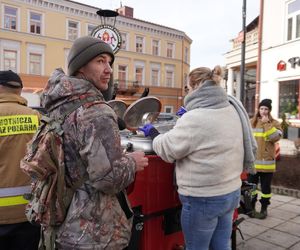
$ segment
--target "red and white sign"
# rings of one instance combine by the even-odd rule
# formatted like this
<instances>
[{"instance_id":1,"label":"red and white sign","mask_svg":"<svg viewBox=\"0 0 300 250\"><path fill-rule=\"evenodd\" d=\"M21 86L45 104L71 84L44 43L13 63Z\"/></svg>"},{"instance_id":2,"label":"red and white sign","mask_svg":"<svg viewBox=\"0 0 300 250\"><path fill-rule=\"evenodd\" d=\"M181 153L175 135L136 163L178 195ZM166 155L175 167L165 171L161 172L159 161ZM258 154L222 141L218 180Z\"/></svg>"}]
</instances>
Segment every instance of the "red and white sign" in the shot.
<instances>
[{"instance_id":1,"label":"red and white sign","mask_svg":"<svg viewBox=\"0 0 300 250\"><path fill-rule=\"evenodd\" d=\"M111 45L112 48L114 53L117 53L119 50L121 46L122 40L120 33L116 28L110 25L99 25L92 31L91 36L98 38L99 38L110 45Z\"/></svg>"},{"instance_id":2,"label":"red and white sign","mask_svg":"<svg viewBox=\"0 0 300 250\"><path fill-rule=\"evenodd\" d=\"M280 60L277 64L277 70L280 71L285 71L286 69L286 63L282 60Z\"/></svg>"}]
</instances>

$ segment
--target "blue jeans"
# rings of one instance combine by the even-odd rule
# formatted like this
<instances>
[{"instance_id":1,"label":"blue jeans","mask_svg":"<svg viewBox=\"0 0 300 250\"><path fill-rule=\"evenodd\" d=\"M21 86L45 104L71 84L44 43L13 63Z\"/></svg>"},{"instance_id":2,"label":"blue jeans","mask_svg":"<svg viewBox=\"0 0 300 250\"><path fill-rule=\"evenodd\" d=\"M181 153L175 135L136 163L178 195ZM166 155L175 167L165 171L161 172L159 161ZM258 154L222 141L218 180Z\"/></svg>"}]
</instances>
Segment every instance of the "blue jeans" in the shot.
<instances>
[{"instance_id":1,"label":"blue jeans","mask_svg":"<svg viewBox=\"0 0 300 250\"><path fill-rule=\"evenodd\" d=\"M231 250L230 240L232 231L232 222L234 209L238 207L241 193L240 189L239 189L231 193L225 195L210 197L195 197L179 195L182 204L181 223L186 245L186 250Z\"/></svg>"}]
</instances>

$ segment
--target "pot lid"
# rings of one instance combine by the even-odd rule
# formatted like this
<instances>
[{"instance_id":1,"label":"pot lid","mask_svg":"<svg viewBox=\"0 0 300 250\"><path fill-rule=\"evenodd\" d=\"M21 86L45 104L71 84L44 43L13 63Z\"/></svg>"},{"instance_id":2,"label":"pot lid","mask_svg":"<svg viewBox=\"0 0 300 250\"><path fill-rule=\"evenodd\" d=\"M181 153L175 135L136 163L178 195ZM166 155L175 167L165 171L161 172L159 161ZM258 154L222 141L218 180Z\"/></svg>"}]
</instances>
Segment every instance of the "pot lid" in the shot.
<instances>
[{"instance_id":1,"label":"pot lid","mask_svg":"<svg viewBox=\"0 0 300 250\"><path fill-rule=\"evenodd\" d=\"M111 100L109 101L108 102L108 103L115 112L118 117L123 119L124 114L127 108L127 104L123 101L119 100Z\"/></svg>"},{"instance_id":2,"label":"pot lid","mask_svg":"<svg viewBox=\"0 0 300 250\"><path fill-rule=\"evenodd\" d=\"M156 120L160 112L161 108L161 103L158 98L152 96L148 96L137 100L130 105L126 110L124 114L123 118L126 124L127 129L132 130L136 130L141 126L145 125L147 123L151 123Z\"/></svg>"}]
</instances>

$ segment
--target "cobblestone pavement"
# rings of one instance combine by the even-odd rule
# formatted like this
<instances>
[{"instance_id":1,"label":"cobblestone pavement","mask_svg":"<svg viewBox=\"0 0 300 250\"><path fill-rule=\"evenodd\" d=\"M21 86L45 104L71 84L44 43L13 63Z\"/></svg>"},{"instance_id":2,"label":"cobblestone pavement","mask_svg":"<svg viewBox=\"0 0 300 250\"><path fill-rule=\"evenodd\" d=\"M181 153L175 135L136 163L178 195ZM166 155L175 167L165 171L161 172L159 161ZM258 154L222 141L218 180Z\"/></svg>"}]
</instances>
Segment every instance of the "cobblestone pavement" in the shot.
<instances>
[{"instance_id":1,"label":"cobblestone pavement","mask_svg":"<svg viewBox=\"0 0 300 250\"><path fill-rule=\"evenodd\" d=\"M237 234L237 250L282 250L286 249L293 250L300 250L300 199L293 197L274 194L271 199L271 204L268 209L268 216L265 220L261 220L242 215L240 215L246 219L239 226L244 238L243 241L238 231ZM260 204L257 204L257 211L260 211Z\"/></svg>"}]
</instances>

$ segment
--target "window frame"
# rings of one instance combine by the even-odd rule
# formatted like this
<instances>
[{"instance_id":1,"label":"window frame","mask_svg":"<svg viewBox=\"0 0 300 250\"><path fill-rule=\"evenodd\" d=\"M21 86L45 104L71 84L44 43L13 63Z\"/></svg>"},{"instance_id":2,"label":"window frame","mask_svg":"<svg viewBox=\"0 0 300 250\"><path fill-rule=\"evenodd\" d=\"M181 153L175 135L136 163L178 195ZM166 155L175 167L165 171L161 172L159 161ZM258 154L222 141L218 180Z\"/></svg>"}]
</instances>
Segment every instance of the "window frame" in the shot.
<instances>
[{"instance_id":1,"label":"window frame","mask_svg":"<svg viewBox=\"0 0 300 250\"><path fill-rule=\"evenodd\" d=\"M78 21L71 19L67 19L66 22L66 31L67 29L66 35L66 39L70 41L73 41L77 39L80 35L81 34L80 29L80 21ZM77 23L78 27L77 25L77 36L73 38L70 38L70 28L69 26L70 22Z\"/></svg>"},{"instance_id":2,"label":"window frame","mask_svg":"<svg viewBox=\"0 0 300 250\"><path fill-rule=\"evenodd\" d=\"M17 60L18 54L17 50L9 49L3 49L3 70L11 70L15 72L17 72ZM5 67L6 58L5 54L7 54L4 52L13 52L15 55L15 59L14 57L15 62L15 66L14 68L10 67L5 68L7 67ZM10 61L12 60L9 60L9 57L8 60Z\"/></svg>"},{"instance_id":3,"label":"window frame","mask_svg":"<svg viewBox=\"0 0 300 250\"><path fill-rule=\"evenodd\" d=\"M136 62L134 68L134 77L136 78L134 78L136 82L140 85L144 85L145 83L145 63L141 62ZM142 80L141 82L137 81L137 72L136 72L138 68L141 68L142 70L141 76Z\"/></svg>"},{"instance_id":4,"label":"window frame","mask_svg":"<svg viewBox=\"0 0 300 250\"><path fill-rule=\"evenodd\" d=\"M17 41L2 39L0 41L0 51L1 55L5 54L4 53L4 50L9 50L16 51L17 53L17 54L16 73L20 72L20 56L21 46L21 42ZM1 56L0 57L0 69L3 70L4 68L4 60L3 56Z\"/></svg>"},{"instance_id":5,"label":"window frame","mask_svg":"<svg viewBox=\"0 0 300 250\"><path fill-rule=\"evenodd\" d=\"M6 4L2 4L2 28L6 30L20 31L20 8L16 7L17 6L12 6L8 4L4 3ZM6 28L5 25L5 21L6 17L5 10L6 7L14 9L16 9L16 29Z\"/></svg>"},{"instance_id":6,"label":"window frame","mask_svg":"<svg viewBox=\"0 0 300 250\"><path fill-rule=\"evenodd\" d=\"M38 35L44 35L44 17L43 13L41 13L37 11L28 10L28 20L27 25L28 29L28 33ZM40 16L40 33L35 32L31 32L31 14L36 14ZM35 27L36 29L36 26Z\"/></svg>"},{"instance_id":7,"label":"window frame","mask_svg":"<svg viewBox=\"0 0 300 250\"><path fill-rule=\"evenodd\" d=\"M128 69L128 65L123 64L119 64L118 67L118 87L121 89L126 89L128 84L127 85ZM120 78L120 73L123 73L125 77L124 78L126 79L123 79L123 76L121 80ZM125 70L124 71L120 71L120 67L125 67ZM123 82L124 80L124 84L120 84Z\"/></svg>"},{"instance_id":8,"label":"window frame","mask_svg":"<svg viewBox=\"0 0 300 250\"><path fill-rule=\"evenodd\" d=\"M290 118L300 120L300 80L298 79L292 79L294 80L280 81L279 84L278 111L278 117L281 117L282 113L288 114L296 117L288 117L288 116L285 118ZM286 98L287 102L287 106L284 108L285 103L283 105L284 100L282 99ZM286 90L282 91L284 87L283 85L286 85ZM288 99L294 99L294 102L292 102ZM295 113L296 109L299 111L296 115ZM290 95L283 93L285 92L290 94L294 94L289 96Z\"/></svg>"},{"instance_id":9,"label":"window frame","mask_svg":"<svg viewBox=\"0 0 300 250\"><path fill-rule=\"evenodd\" d=\"M97 25L89 23L87 23L86 26L86 35L91 35L92 31L97 27ZM93 27L93 28L90 32L89 34L89 27Z\"/></svg>"},{"instance_id":10,"label":"window frame","mask_svg":"<svg viewBox=\"0 0 300 250\"><path fill-rule=\"evenodd\" d=\"M174 106L170 105L165 105L164 108L164 112L170 114L174 113ZM170 112L167 112L167 109L170 109Z\"/></svg>"},{"instance_id":11,"label":"window frame","mask_svg":"<svg viewBox=\"0 0 300 250\"><path fill-rule=\"evenodd\" d=\"M287 3L287 9L286 23L285 25L286 29L285 40L287 41L291 41L300 39L300 4L300 0L297 0ZM292 4L296 3L297 1L299 6L297 6L299 9L291 12L290 14L289 11L289 5ZM298 20L298 24L297 22Z\"/></svg>"},{"instance_id":12,"label":"window frame","mask_svg":"<svg viewBox=\"0 0 300 250\"><path fill-rule=\"evenodd\" d=\"M36 44L34 44L31 43L27 45L27 74L34 75L38 75L43 76L45 73L45 46ZM41 64L40 66L41 70L40 74L36 74L31 72L30 67L30 54L36 54L41 56Z\"/></svg>"},{"instance_id":13,"label":"window frame","mask_svg":"<svg viewBox=\"0 0 300 250\"><path fill-rule=\"evenodd\" d=\"M152 47L151 45L152 51L152 55L155 56L160 56L160 40L158 39L152 39L152 45L151 43ZM155 53L154 52L154 47L157 48L157 54ZM154 46L154 41L157 41L157 47Z\"/></svg>"},{"instance_id":14,"label":"window frame","mask_svg":"<svg viewBox=\"0 0 300 250\"><path fill-rule=\"evenodd\" d=\"M144 50L145 46L145 37L140 35L136 35L135 38L135 52L138 53L144 53L145 49ZM142 40L142 42L140 43L138 43L138 38L141 38ZM138 44L141 45L141 46L138 46ZM141 47L141 51L140 52L140 47Z\"/></svg>"},{"instance_id":15,"label":"window frame","mask_svg":"<svg viewBox=\"0 0 300 250\"><path fill-rule=\"evenodd\" d=\"M161 76L161 69L160 64L154 63L152 65L151 63L150 78L150 82L151 86L160 86L161 82L160 84L161 78L160 80ZM155 84L153 84L153 71L157 71L157 85Z\"/></svg>"},{"instance_id":16,"label":"window frame","mask_svg":"<svg viewBox=\"0 0 300 250\"><path fill-rule=\"evenodd\" d=\"M169 58L174 58L175 52L175 44L172 42L167 42L166 51L166 57ZM171 56L170 57L169 52L171 52ZM169 45L173 46L170 48Z\"/></svg>"},{"instance_id":17,"label":"window frame","mask_svg":"<svg viewBox=\"0 0 300 250\"><path fill-rule=\"evenodd\" d=\"M122 50L126 50L125 51L129 50L128 35L128 33L124 32L120 32L122 41L120 49ZM123 48L123 46L125 43L125 48ZM124 40L123 36L124 34L125 38Z\"/></svg>"}]
</instances>

